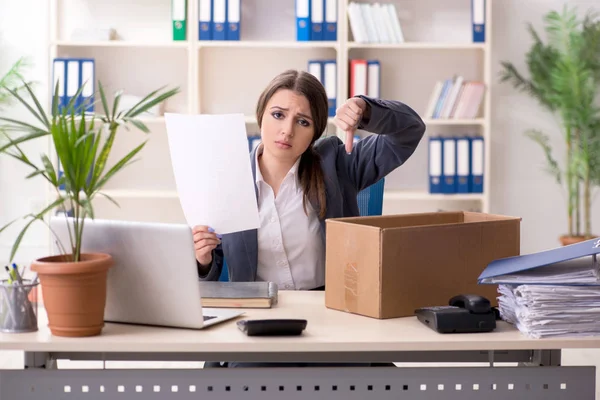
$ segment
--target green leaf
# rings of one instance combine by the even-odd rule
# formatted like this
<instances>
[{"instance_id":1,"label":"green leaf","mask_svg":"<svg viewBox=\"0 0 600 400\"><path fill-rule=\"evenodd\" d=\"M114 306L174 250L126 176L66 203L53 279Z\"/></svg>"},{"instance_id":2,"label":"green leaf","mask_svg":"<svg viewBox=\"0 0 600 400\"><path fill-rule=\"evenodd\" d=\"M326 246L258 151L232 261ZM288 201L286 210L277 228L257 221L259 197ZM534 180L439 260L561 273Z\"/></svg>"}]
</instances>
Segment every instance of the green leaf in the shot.
<instances>
[{"instance_id":1,"label":"green leaf","mask_svg":"<svg viewBox=\"0 0 600 400\"><path fill-rule=\"evenodd\" d=\"M22 131L31 131L30 135L33 134L37 134L39 135L31 138L32 139L42 136L47 135L49 131L45 131L31 124L13 119L12 118L0 117L0 121L8 122L14 124L14 126L7 126L7 128L11 128L11 130ZM0 148L0 152L4 149Z\"/></svg>"},{"instance_id":2,"label":"green leaf","mask_svg":"<svg viewBox=\"0 0 600 400\"><path fill-rule=\"evenodd\" d=\"M101 101L103 107L104 113L108 118L109 115L109 109L102 83L100 81L99 83L99 90Z\"/></svg>"},{"instance_id":3,"label":"green leaf","mask_svg":"<svg viewBox=\"0 0 600 400\"><path fill-rule=\"evenodd\" d=\"M45 171L49 179L53 185L53 186L57 186L57 174L52 163L46 154L42 154L42 161L45 168Z\"/></svg>"},{"instance_id":4,"label":"green leaf","mask_svg":"<svg viewBox=\"0 0 600 400\"><path fill-rule=\"evenodd\" d=\"M164 86L158 89L153 91L143 98L126 112L124 115L125 118L130 117L131 117L131 113L135 112L138 107L139 107L153 97L160 91L166 87Z\"/></svg>"},{"instance_id":5,"label":"green leaf","mask_svg":"<svg viewBox=\"0 0 600 400\"><path fill-rule=\"evenodd\" d=\"M24 85L30 96L34 102L41 118L41 120L43 124L48 130L50 123L43 108L41 104L28 84L24 84Z\"/></svg>"},{"instance_id":6,"label":"green leaf","mask_svg":"<svg viewBox=\"0 0 600 400\"><path fill-rule=\"evenodd\" d=\"M130 119L126 119L127 122L131 122L134 126L140 130L145 133L149 133L150 131L146 125L142 122L138 120Z\"/></svg>"},{"instance_id":7,"label":"green leaf","mask_svg":"<svg viewBox=\"0 0 600 400\"><path fill-rule=\"evenodd\" d=\"M87 215L89 215L93 220L95 217L93 207L91 199L85 198L80 201L81 205L84 209Z\"/></svg>"},{"instance_id":8,"label":"green leaf","mask_svg":"<svg viewBox=\"0 0 600 400\"><path fill-rule=\"evenodd\" d=\"M527 137L528 137L537 143L541 146L547 161L548 165L548 171L556 180L558 184L562 184L562 174L557 162L552 155L551 148L549 144L549 140L548 136L537 130L530 130L525 133Z\"/></svg>"},{"instance_id":9,"label":"green leaf","mask_svg":"<svg viewBox=\"0 0 600 400\"><path fill-rule=\"evenodd\" d=\"M48 126L47 121L43 116L43 110L41 111L41 115L26 101L17 93L17 91L5 88L8 92L20 102L34 117L41 122L46 126ZM39 105L39 103L31 91L28 85L25 85L28 90L31 94L33 98L35 103Z\"/></svg>"},{"instance_id":10,"label":"green leaf","mask_svg":"<svg viewBox=\"0 0 600 400\"><path fill-rule=\"evenodd\" d=\"M136 109L126 113L126 116L131 117L135 117L147 111L154 106L161 103L165 100L180 92L178 88L176 88L164 93L153 99L141 105Z\"/></svg>"},{"instance_id":11,"label":"green leaf","mask_svg":"<svg viewBox=\"0 0 600 400\"><path fill-rule=\"evenodd\" d=\"M104 171L107 161L111 151L112 146L114 142L116 134L117 126L111 126L108 137L104 143L104 144L96 162L96 167L92 179L92 187L96 187L99 178Z\"/></svg>"},{"instance_id":12,"label":"green leaf","mask_svg":"<svg viewBox=\"0 0 600 400\"><path fill-rule=\"evenodd\" d=\"M97 194L102 196L106 198L118 207L120 208L120 206L116 200L110 196L103 192L98 192Z\"/></svg>"},{"instance_id":13,"label":"green leaf","mask_svg":"<svg viewBox=\"0 0 600 400\"><path fill-rule=\"evenodd\" d=\"M28 174L25 178L28 179L30 179L39 175L43 175L45 171L40 169L36 169L33 173Z\"/></svg>"},{"instance_id":14,"label":"green leaf","mask_svg":"<svg viewBox=\"0 0 600 400\"><path fill-rule=\"evenodd\" d=\"M43 131L34 132L26 135L21 136L15 139L9 139L9 143L0 147L0 153L1 153L14 146L48 135L50 133ZM0 120L2 120L1 116Z\"/></svg>"},{"instance_id":15,"label":"green leaf","mask_svg":"<svg viewBox=\"0 0 600 400\"><path fill-rule=\"evenodd\" d=\"M115 95L113 102L113 107L111 117L112 120L115 120L118 109L118 108L123 91L121 90L119 90Z\"/></svg>"},{"instance_id":16,"label":"green leaf","mask_svg":"<svg viewBox=\"0 0 600 400\"><path fill-rule=\"evenodd\" d=\"M0 229L0 233L1 233L6 229L16 222L17 221L23 218L19 217L11 221L5 225L1 228Z\"/></svg>"},{"instance_id":17,"label":"green leaf","mask_svg":"<svg viewBox=\"0 0 600 400\"><path fill-rule=\"evenodd\" d=\"M16 253L25 234L34 221L42 219L45 214L52 210L57 206L61 205L65 199L61 197L43 210L34 216L32 218L19 233L11 249L10 257L9 262L12 262Z\"/></svg>"},{"instance_id":18,"label":"green leaf","mask_svg":"<svg viewBox=\"0 0 600 400\"><path fill-rule=\"evenodd\" d=\"M130 160L142 150L146 143L145 141L125 156L114 165L98 182L95 186L94 191L100 190L103 186L111 177L122 169L129 160Z\"/></svg>"}]
</instances>

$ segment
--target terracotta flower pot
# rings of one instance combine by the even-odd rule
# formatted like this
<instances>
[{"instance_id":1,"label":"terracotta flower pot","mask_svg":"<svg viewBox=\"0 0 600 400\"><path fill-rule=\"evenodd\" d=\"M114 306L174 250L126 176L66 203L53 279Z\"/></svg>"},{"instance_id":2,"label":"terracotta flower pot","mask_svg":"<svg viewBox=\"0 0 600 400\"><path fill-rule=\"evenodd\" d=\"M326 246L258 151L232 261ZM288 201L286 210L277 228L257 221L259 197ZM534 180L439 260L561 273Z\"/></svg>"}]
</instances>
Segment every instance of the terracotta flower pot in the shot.
<instances>
[{"instance_id":1,"label":"terracotta flower pot","mask_svg":"<svg viewBox=\"0 0 600 400\"><path fill-rule=\"evenodd\" d=\"M99 335L104 325L104 311L106 302L107 276L108 270L113 264L113 259L109 254L99 253L81 254L80 262L64 261L69 259L63 255L45 257L32 262L31 269L38 273L39 278L42 289L43 302L48 315L49 327L53 335L59 336L80 337Z\"/></svg>"},{"instance_id":2,"label":"terracotta flower pot","mask_svg":"<svg viewBox=\"0 0 600 400\"><path fill-rule=\"evenodd\" d=\"M591 236L575 236L564 235L560 236L560 241L563 246L565 246L582 242L588 240L597 238L598 237L593 235Z\"/></svg>"}]
</instances>

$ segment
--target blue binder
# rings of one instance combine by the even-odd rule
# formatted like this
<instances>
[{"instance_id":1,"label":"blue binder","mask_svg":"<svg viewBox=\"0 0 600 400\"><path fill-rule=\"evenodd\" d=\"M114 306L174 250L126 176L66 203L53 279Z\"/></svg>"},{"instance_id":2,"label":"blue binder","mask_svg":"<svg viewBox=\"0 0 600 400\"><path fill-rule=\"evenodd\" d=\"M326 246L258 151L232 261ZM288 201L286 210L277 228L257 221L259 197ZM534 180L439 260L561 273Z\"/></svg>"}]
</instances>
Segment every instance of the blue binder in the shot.
<instances>
[{"instance_id":1,"label":"blue binder","mask_svg":"<svg viewBox=\"0 0 600 400\"><path fill-rule=\"evenodd\" d=\"M297 41L311 41L311 0L296 0L296 19Z\"/></svg>"},{"instance_id":2,"label":"blue binder","mask_svg":"<svg viewBox=\"0 0 600 400\"><path fill-rule=\"evenodd\" d=\"M212 34L213 26L212 28L213 11L213 0L198 0L199 2L198 18L199 22L199 40L212 40Z\"/></svg>"},{"instance_id":3,"label":"blue binder","mask_svg":"<svg viewBox=\"0 0 600 400\"><path fill-rule=\"evenodd\" d=\"M240 41L240 31L241 9L241 0L227 0L227 26L226 39L231 40Z\"/></svg>"},{"instance_id":4,"label":"blue binder","mask_svg":"<svg viewBox=\"0 0 600 400\"><path fill-rule=\"evenodd\" d=\"M446 194L451 194L456 193L457 178L456 169L456 142L455 138L442 138L442 150L443 154L442 165L442 192Z\"/></svg>"},{"instance_id":5,"label":"blue binder","mask_svg":"<svg viewBox=\"0 0 600 400\"><path fill-rule=\"evenodd\" d=\"M338 4L338 0L325 0L325 18L323 36L323 40L328 41L337 41L337 24Z\"/></svg>"},{"instance_id":6,"label":"blue binder","mask_svg":"<svg viewBox=\"0 0 600 400\"><path fill-rule=\"evenodd\" d=\"M484 181L484 157L485 153L484 144L484 139L481 137L473 137L471 140L471 168L470 185L472 193L483 193Z\"/></svg>"},{"instance_id":7,"label":"blue binder","mask_svg":"<svg viewBox=\"0 0 600 400\"><path fill-rule=\"evenodd\" d=\"M83 87L82 91L77 101L77 108L83 107L86 113L94 113L95 75L95 60L91 58L86 58L84 59L79 59L79 87Z\"/></svg>"},{"instance_id":8,"label":"blue binder","mask_svg":"<svg viewBox=\"0 0 600 400\"><path fill-rule=\"evenodd\" d=\"M503 284L502 277L509 274L522 274L527 276L527 283L542 285L547 283L544 279L544 267L551 266L560 263L567 268L571 265L577 264L580 266L585 265L589 261L590 270L598 268L598 264L600 251L600 239L596 238L567 246L563 246L535 253L498 259L490 262L478 278L478 284ZM584 284L572 282L568 285L579 285ZM532 274L526 275L527 271L535 272L535 276ZM547 270L546 276L551 275L552 271ZM599 281L590 285L595 286L600 285ZM512 285L516 282L510 282Z\"/></svg>"},{"instance_id":9,"label":"blue binder","mask_svg":"<svg viewBox=\"0 0 600 400\"><path fill-rule=\"evenodd\" d=\"M212 19L212 40L226 40L227 9L227 0L213 0Z\"/></svg>"},{"instance_id":10,"label":"blue binder","mask_svg":"<svg viewBox=\"0 0 600 400\"><path fill-rule=\"evenodd\" d=\"M324 84L324 80L323 62L320 60L309 60L308 63L307 67L307 71L318 79L321 83L322 84Z\"/></svg>"},{"instance_id":11,"label":"blue binder","mask_svg":"<svg viewBox=\"0 0 600 400\"><path fill-rule=\"evenodd\" d=\"M374 98L381 98L381 65L379 60L369 59L367 62L367 96Z\"/></svg>"},{"instance_id":12,"label":"blue binder","mask_svg":"<svg viewBox=\"0 0 600 400\"><path fill-rule=\"evenodd\" d=\"M325 0L311 0L311 10L310 14L311 26L311 41L322 41L324 37L323 32L324 22L325 4Z\"/></svg>"},{"instance_id":13,"label":"blue binder","mask_svg":"<svg viewBox=\"0 0 600 400\"><path fill-rule=\"evenodd\" d=\"M65 107L68 103L66 94L67 92L67 58L54 58L53 63L53 84L51 92L53 96L57 85L58 85L58 92L57 107L60 113Z\"/></svg>"},{"instance_id":14,"label":"blue binder","mask_svg":"<svg viewBox=\"0 0 600 400\"><path fill-rule=\"evenodd\" d=\"M336 97L337 99L337 64L336 60L323 60L323 84L325 88L327 94L328 100L328 117L334 117L336 112L337 104Z\"/></svg>"},{"instance_id":15,"label":"blue binder","mask_svg":"<svg viewBox=\"0 0 600 400\"><path fill-rule=\"evenodd\" d=\"M429 137L429 166L428 170L429 176L429 192L435 194L442 193L442 166L443 160L442 139L438 137Z\"/></svg>"},{"instance_id":16,"label":"blue binder","mask_svg":"<svg viewBox=\"0 0 600 400\"><path fill-rule=\"evenodd\" d=\"M473 42L478 43L485 43L485 14L486 0L471 0L472 27L473 33Z\"/></svg>"},{"instance_id":17,"label":"blue binder","mask_svg":"<svg viewBox=\"0 0 600 400\"><path fill-rule=\"evenodd\" d=\"M456 142L456 161L457 169L456 167L457 177L457 193L469 193L471 190L470 186L471 178L471 139L468 137L459 137Z\"/></svg>"}]
</instances>

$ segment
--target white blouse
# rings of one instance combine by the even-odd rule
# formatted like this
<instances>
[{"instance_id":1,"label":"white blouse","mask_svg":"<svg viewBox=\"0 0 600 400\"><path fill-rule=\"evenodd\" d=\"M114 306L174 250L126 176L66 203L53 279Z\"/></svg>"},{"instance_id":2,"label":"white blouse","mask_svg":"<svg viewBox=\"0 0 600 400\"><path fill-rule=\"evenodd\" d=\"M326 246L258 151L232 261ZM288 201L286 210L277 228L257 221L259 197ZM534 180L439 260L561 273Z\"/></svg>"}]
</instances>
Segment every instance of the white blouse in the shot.
<instances>
[{"instance_id":1,"label":"white blouse","mask_svg":"<svg viewBox=\"0 0 600 400\"><path fill-rule=\"evenodd\" d=\"M320 230L320 223L317 212L307 203L308 217L305 212L303 205L303 192L298 179L298 173L299 159L292 167L282 182L276 199L272 188L263 180L258 161L258 157L262 152L262 144L256 151L255 165L260 227L257 232L258 248L257 280L276 282L281 290L307 290L322 286L325 282L325 249Z\"/></svg>"}]
</instances>

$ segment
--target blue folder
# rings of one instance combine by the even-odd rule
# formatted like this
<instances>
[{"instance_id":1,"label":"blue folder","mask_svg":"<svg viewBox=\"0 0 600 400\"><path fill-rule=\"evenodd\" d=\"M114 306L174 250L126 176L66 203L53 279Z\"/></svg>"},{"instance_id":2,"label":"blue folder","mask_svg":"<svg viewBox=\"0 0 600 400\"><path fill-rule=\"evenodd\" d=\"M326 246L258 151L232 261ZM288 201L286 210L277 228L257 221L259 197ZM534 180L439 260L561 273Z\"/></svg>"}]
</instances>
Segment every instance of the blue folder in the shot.
<instances>
[{"instance_id":1,"label":"blue folder","mask_svg":"<svg viewBox=\"0 0 600 400\"><path fill-rule=\"evenodd\" d=\"M442 168L443 159L442 138L438 137L429 137L429 165L428 169L429 179L429 193L442 193Z\"/></svg>"},{"instance_id":2,"label":"blue folder","mask_svg":"<svg viewBox=\"0 0 600 400\"><path fill-rule=\"evenodd\" d=\"M485 43L485 20L486 0L471 0L471 4L472 34L474 43Z\"/></svg>"},{"instance_id":3,"label":"blue folder","mask_svg":"<svg viewBox=\"0 0 600 400\"><path fill-rule=\"evenodd\" d=\"M311 0L296 0L295 4L296 6L296 31L297 41L311 41Z\"/></svg>"},{"instance_id":4,"label":"blue folder","mask_svg":"<svg viewBox=\"0 0 600 400\"><path fill-rule=\"evenodd\" d=\"M338 0L325 0L325 10L324 21L323 40L328 41L337 41L337 15L338 11L337 4Z\"/></svg>"},{"instance_id":5,"label":"blue folder","mask_svg":"<svg viewBox=\"0 0 600 400\"><path fill-rule=\"evenodd\" d=\"M522 273L536 269L540 273L544 267L550 266L559 263L568 265L569 262L581 261L581 259L585 257L589 258L590 264L590 268L597 268L598 264L597 255L600 254L600 239L596 238L570 245L558 247L552 249L530 254L497 259L488 264L478 278L478 283L483 284L497 284L502 283L501 277L509 274ZM543 274L539 274L539 281L531 283L531 279L526 280L528 284L548 284L544 280ZM576 283L569 283L569 285L579 285ZM490 281L491 278L496 278L495 281ZM599 281L596 285L600 285Z\"/></svg>"}]
</instances>

